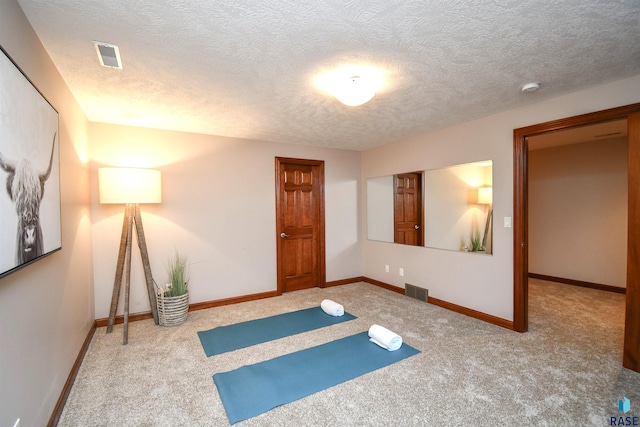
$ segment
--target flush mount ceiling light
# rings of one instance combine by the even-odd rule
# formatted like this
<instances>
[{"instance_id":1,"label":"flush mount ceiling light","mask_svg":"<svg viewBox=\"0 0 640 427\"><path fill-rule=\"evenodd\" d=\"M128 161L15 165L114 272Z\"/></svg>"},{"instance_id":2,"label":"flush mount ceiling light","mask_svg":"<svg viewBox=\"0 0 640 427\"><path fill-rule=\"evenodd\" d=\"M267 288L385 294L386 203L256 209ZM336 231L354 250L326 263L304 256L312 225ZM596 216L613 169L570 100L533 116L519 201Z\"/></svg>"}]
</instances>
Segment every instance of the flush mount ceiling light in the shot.
<instances>
[{"instance_id":1,"label":"flush mount ceiling light","mask_svg":"<svg viewBox=\"0 0 640 427\"><path fill-rule=\"evenodd\" d=\"M521 91L525 93L535 92L536 91L540 88L540 84L539 83L531 82L533 83L528 83L522 86Z\"/></svg>"},{"instance_id":2,"label":"flush mount ceiling light","mask_svg":"<svg viewBox=\"0 0 640 427\"><path fill-rule=\"evenodd\" d=\"M372 99L381 87L383 82L382 76L380 71L371 67L363 66L346 66L318 77L317 84L322 90L332 95L342 103L349 106L358 106L364 104Z\"/></svg>"},{"instance_id":3,"label":"flush mount ceiling light","mask_svg":"<svg viewBox=\"0 0 640 427\"><path fill-rule=\"evenodd\" d=\"M105 67L118 69L122 69L122 62L121 60L118 46L114 44L106 43L97 41L93 41L99 60L101 65Z\"/></svg>"},{"instance_id":4,"label":"flush mount ceiling light","mask_svg":"<svg viewBox=\"0 0 640 427\"><path fill-rule=\"evenodd\" d=\"M378 90L379 86L373 79L367 79L366 77L358 76L350 76L340 81L338 81L334 90L334 96L342 103L349 106L359 106L371 100Z\"/></svg>"}]
</instances>

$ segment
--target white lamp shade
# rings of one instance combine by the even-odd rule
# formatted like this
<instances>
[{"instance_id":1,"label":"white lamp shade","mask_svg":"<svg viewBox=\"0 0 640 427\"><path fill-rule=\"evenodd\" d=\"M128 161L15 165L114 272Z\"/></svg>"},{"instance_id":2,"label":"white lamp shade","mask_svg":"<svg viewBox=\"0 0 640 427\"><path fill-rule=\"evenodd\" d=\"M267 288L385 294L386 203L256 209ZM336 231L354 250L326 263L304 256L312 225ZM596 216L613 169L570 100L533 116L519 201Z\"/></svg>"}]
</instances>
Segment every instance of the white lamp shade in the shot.
<instances>
[{"instance_id":1,"label":"white lamp shade","mask_svg":"<svg viewBox=\"0 0 640 427\"><path fill-rule=\"evenodd\" d=\"M99 187L100 203L105 204L137 204L162 203L161 192L161 174L159 170L132 168L99 168Z\"/></svg>"},{"instance_id":2,"label":"white lamp shade","mask_svg":"<svg viewBox=\"0 0 640 427\"><path fill-rule=\"evenodd\" d=\"M359 106L371 100L376 93L379 87L379 82L374 79L358 76L353 76L342 80L336 84L334 91L334 96L342 103L349 106Z\"/></svg>"},{"instance_id":3,"label":"white lamp shade","mask_svg":"<svg viewBox=\"0 0 640 427\"><path fill-rule=\"evenodd\" d=\"M492 204L492 187L481 187L479 188L478 189L478 204Z\"/></svg>"}]
</instances>

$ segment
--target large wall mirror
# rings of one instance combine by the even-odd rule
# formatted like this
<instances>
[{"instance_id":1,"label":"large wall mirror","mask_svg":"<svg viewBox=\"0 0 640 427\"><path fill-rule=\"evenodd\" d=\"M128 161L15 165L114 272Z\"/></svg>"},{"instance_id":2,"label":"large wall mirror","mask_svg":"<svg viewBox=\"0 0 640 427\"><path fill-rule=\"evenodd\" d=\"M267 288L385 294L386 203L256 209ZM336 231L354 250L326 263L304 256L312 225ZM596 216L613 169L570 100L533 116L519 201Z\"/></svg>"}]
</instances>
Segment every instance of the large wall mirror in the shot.
<instances>
[{"instance_id":1,"label":"large wall mirror","mask_svg":"<svg viewBox=\"0 0 640 427\"><path fill-rule=\"evenodd\" d=\"M367 238L372 240L429 247L433 248L482 254L492 254L493 205L492 188L492 160L457 165L433 170L417 171L367 179Z\"/></svg>"}]
</instances>

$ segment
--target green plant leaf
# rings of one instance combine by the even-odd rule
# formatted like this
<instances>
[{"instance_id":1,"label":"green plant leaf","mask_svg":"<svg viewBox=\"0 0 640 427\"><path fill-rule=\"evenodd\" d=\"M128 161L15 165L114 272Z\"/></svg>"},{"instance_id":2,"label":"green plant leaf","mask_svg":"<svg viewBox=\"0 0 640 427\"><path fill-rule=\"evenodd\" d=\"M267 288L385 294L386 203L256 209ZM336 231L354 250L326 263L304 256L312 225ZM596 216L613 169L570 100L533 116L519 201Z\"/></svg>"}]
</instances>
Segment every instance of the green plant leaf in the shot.
<instances>
[{"instance_id":1,"label":"green plant leaf","mask_svg":"<svg viewBox=\"0 0 640 427\"><path fill-rule=\"evenodd\" d=\"M169 261L167 268L168 279L167 281L169 286L164 296L171 297L183 295L188 292L189 272L186 257L182 256L176 251L174 256Z\"/></svg>"}]
</instances>

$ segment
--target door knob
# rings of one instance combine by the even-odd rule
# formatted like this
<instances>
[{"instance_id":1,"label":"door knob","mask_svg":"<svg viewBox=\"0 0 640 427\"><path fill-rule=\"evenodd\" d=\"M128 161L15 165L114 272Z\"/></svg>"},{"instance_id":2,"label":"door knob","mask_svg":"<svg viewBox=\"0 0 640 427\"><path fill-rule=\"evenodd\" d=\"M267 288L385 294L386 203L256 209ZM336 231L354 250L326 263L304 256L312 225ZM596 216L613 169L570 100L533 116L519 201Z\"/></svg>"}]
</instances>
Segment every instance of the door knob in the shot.
<instances>
[{"instance_id":1,"label":"door knob","mask_svg":"<svg viewBox=\"0 0 640 427\"><path fill-rule=\"evenodd\" d=\"M414 229L418 230L420 227L420 226L416 224L415 226L414 224Z\"/></svg>"},{"instance_id":2,"label":"door knob","mask_svg":"<svg viewBox=\"0 0 640 427\"><path fill-rule=\"evenodd\" d=\"M281 238L286 238L291 236L289 235L284 232L283 231L280 235Z\"/></svg>"}]
</instances>

